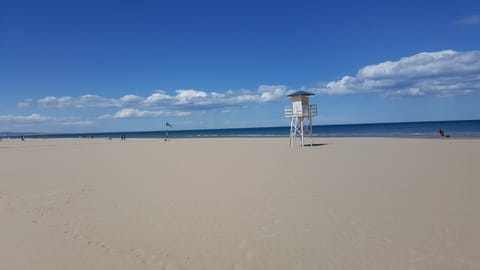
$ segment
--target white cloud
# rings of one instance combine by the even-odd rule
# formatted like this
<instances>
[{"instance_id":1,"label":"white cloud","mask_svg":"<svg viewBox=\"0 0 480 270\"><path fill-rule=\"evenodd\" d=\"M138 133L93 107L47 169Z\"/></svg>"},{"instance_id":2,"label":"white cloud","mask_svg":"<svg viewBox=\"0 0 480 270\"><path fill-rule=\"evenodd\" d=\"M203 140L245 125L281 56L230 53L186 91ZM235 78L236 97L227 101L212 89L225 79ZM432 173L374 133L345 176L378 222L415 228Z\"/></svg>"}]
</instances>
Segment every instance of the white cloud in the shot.
<instances>
[{"instance_id":1,"label":"white cloud","mask_svg":"<svg viewBox=\"0 0 480 270\"><path fill-rule=\"evenodd\" d=\"M214 92L211 92L212 97L217 98L225 98L226 96L226 94Z\"/></svg>"},{"instance_id":2,"label":"white cloud","mask_svg":"<svg viewBox=\"0 0 480 270\"><path fill-rule=\"evenodd\" d=\"M204 103L205 101L205 97L206 99L208 95L206 92L202 91L198 91L193 89L188 89L190 90L176 90L177 95L175 97L175 103L180 105L187 104L197 104L195 103L201 104L203 100ZM209 103L208 100L207 103Z\"/></svg>"},{"instance_id":3,"label":"white cloud","mask_svg":"<svg viewBox=\"0 0 480 270\"><path fill-rule=\"evenodd\" d=\"M120 99L121 102L125 104L136 103L144 102L142 101L144 100L143 98L136 95L129 94L131 95L126 95L121 98Z\"/></svg>"},{"instance_id":4,"label":"white cloud","mask_svg":"<svg viewBox=\"0 0 480 270\"><path fill-rule=\"evenodd\" d=\"M260 94L260 100L263 102L267 102L279 100L285 97L286 93L288 89L286 86L280 85L261 85L258 87L258 91L262 94Z\"/></svg>"},{"instance_id":5,"label":"white cloud","mask_svg":"<svg viewBox=\"0 0 480 270\"><path fill-rule=\"evenodd\" d=\"M142 110L131 108L126 108L119 111L118 111L112 115L110 114L99 116L99 119L113 119L136 118L158 117L162 116L187 116L191 114L190 112L176 111L177 112L158 111L154 111Z\"/></svg>"},{"instance_id":6,"label":"white cloud","mask_svg":"<svg viewBox=\"0 0 480 270\"><path fill-rule=\"evenodd\" d=\"M67 126L87 126L95 124L93 121L85 120L81 120L79 121L68 121L60 122L60 124Z\"/></svg>"},{"instance_id":7,"label":"white cloud","mask_svg":"<svg viewBox=\"0 0 480 270\"><path fill-rule=\"evenodd\" d=\"M474 15L470 16L464 17L454 22L454 24L461 26L471 26L480 25L480 15Z\"/></svg>"},{"instance_id":8,"label":"white cloud","mask_svg":"<svg viewBox=\"0 0 480 270\"><path fill-rule=\"evenodd\" d=\"M49 124L53 126L55 125L72 126L82 126L93 125L94 123L93 121L85 120L81 120L77 118L67 117L60 117L44 116L37 113L35 113L28 115L0 115L0 122L11 124L21 124L32 125L45 124Z\"/></svg>"},{"instance_id":9,"label":"white cloud","mask_svg":"<svg viewBox=\"0 0 480 270\"><path fill-rule=\"evenodd\" d=\"M34 114L26 115L0 115L0 122L24 122L22 123L31 122L38 122L47 121L51 119L50 117L42 116L40 114L32 113Z\"/></svg>"},{"instance_id":10,"label":"white cloud","mask_svg":"<svg viewBox=\"0 0 480 270\"><path fill-rule=\"evenodd\" d=\"M187 116L191 115L191 112L178 111L173 114L176 116Z\"/></svg>"},{"instance_id":11,"label":"white cloud","mask_svg":"<svg viewBox=\"0 0 480 270\"><path fill-rule=\"evenodd\" d=\"M337 81L334 81L327 83L325 88L321 89L320 89L316 92L333 95L336 94L342 95L347 94L352 94L353 92L350 85L354 85L357 79L349 76L344 76L341 80Z\"/></svg>"},{"instance_id":12,"label":"white cloud","mask_svg":"<svg viewBox=\"0 0 480 270\"><path fill-rule=\"evenodd\" d=\"M123 114L137 115L137 117L154 116L159 116L158 111L153 115L141 109L150 108L156 108L165 111L174 111L178 109L204 109L226 107L251 103L255 103L272 102L284 99L288 89L285 85L260 85L256 92L243 89L239 91L228 90L224 93L210 92L192 89L184 89L176 90L174 95L170 95L159 89L149 96L144 98L140 96L131 94L118 98L108 98L90 94L77 97L64 96L64 97L47 96L36 101L40 108L54 108L61 109L74 108L78 109L95 108L123 108L123 110L117 111L118 115L104 115L101 117L122 118ZM29 103L35 102L30 100ZM24 102L26 107L27 101ZM134 109L138 111L131 111Z\"/></svg>"},{"instance_id":13,"label":"white cloud","mask_svg":"<svg viewBox=\"0 0 480 270\"><path fill-rule=\"evenodd\" d=\"M38 105L43 108L76 108L80 109L87 108L102 108L119 107L123 103L119 100L110 98L106 98L96 95L87 94L79 97L72 97L68 96L60 97L48 96L37 100Z\"/></svg>"},{"instance_id":14,"label":"white cloud","mask_svg":"<svg viewBox=\"0 0 480 270\"><path fill-rule=\"evenodd\" d=\"M363 67L355 75L345 76L339 80L322 83L313 88L300 87L300 89L323 95L339 95L374 94L390 97L449 96L470 94L480 91L480 51L459 52L451 50L433 52L425 52L402 58L396 61L388 61ZM144 97L132 94L112 98L89 94L77 97L65 96L61 97L49 96L36 100L27 99L19 103L18 107L27 107L35 103L42 108L56 108L61 109L74 108L79 109L96 108L103 109L116 107L119 111L112 115L103 115L104 118L149 117L159 117L167 112L216 109L223 109L235 106L245 106L249 104L272 102L283 100L293 89L283 85L260 85L255 91L242 89L235 91L230 89L222 93L191 89L180 89L171 94L161 90L154 91L150 96Z\"/></svg>"},{"instance_id":15,"label":"white cloud","mask_svg":"<svg viewBox=\"0 0 480 270\"><path fill-rule=\"evenodd\" d=\"M42 108L56 108L60 109L69 108L83 109L88 108L109 108L122 107L128 105L137 104L141 104L145 101L142 97L135 95L126 95L118 99L112 98L107 98L96 95L88 94L79 97L75 97L67 96L59 97L49 96L36 100L37 104Z\"/></svg>"},{"instance_id":16,"label":"white cloud","mask_svg":"<svg viewBox=\"0 0 480 270\"><path fill-rule=\"evenodd\" d=\"M146 98L145 102L144 103L148 105L155 105L160 104L172 99L172 97L168 95L163 91L162 90L158 90L150 96Z\"/></svg>"},{"instance_id":17,"label":"white cloud","mask_svg":"<svg viewBox=\"0 0 480 270\"><path fill-rule=\"evenodd\" d=\"M51 106L54 107L57 103L57 98L52 96L48 96L41 99L37 100L37 103L42 106L47 107Z\"/></svg>"},{"instance_id":18,"label":"white cloud","mask_svg":"<svg viewBox=\"0 0 480 270\"><path fill-rule=\"evenodd\" d=\"M423 96L426 94L423 92L418 88L410 88L408 89L403 89L390 92L388 95L393 96L401 97L410 96Z\"/></svg>"},{"instance_id":19,"label":"white cloud","mask_svg":"<svg viewBox=\"0 0 480 270\"><path fill-rule=\"evenodd\" d=\"M241 104L257 102L260 100L260 97L256 95L252 94L242 94L244 95L235 96L230 98L229 100L231 104Z\"/></svg>"},{"instance_id":20,"label":"white cloud","mask_svg":"<svg viewBox=\"0 0 480 270\"><path fill-rule=\"evenodd\" d=\"M34 101L34 99L28 98L30 99L26 99L18 103L17 106L20 108L25 108L30 106Z\"/></svg>"},{"instance_id":21,"label":"white cloud","mask_svg":"<svg viewBox=\"0 0 480 270\"><path fill-rule=\"evenodd\" d=\"M175 95L170 98L174 101L174 105L205 108L212 107L218 108L219 107L225 107L250 103L257 103L272 102L284 99L288 88L282 85L262 85L258 87L257 92L253 92L248 90L243 89L239 91L228 90L226 93L211 92L209 93L202 91L192 89L186 90L177 90Z\"/></svg>"},{"instance_id":22,"label":"white cloud","mask_svg":"<svg viewBox=\"0 0 480 270\"><path fill-rule=\"evenodd\" d=\"M374 65L365 66L359 70L355 77L347 76L338 81L334 81L323 84L316 88L308 89L318 94L339 95L369 93L379 93L386 96L422 96L426 95L443 96L462 95L475 92L480 90L480 51L458 52L451 50L434 52L426 52L403 58L397 61L389 61Z\"/></svg>"},{"instance_id":23,"label":"white cloud","mask_svg":"<svg viewBox=\"0 0 480 270\"><path fill-rule=\"evenodd\" d=\"M105 115L98 117L101 119L118 119L127 118L140 117L144 117L153 113L151 112L145 111L141 111L137 109L130 108L126 108L119 111L112 115ZM157 116L161 115L164 112L159 112L158 111Z\"/></svg>"}]
</instances>

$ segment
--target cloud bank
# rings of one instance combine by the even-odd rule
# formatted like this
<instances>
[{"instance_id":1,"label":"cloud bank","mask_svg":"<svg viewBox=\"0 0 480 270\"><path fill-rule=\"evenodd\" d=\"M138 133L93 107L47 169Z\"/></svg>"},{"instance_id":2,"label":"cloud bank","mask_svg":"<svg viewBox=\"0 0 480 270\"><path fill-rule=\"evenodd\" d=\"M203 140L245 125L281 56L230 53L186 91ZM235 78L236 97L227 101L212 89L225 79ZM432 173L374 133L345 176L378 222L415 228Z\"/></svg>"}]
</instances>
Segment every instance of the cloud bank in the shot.
<instances>
[{"instance_id":1,"label":"cloud bank","mask_svg":"<svg viewBox=\"0 0 480 270\"><path fill-rule=\"evenodd\" d=\"M162 90L158 90L146 97L131 94L118 98L108 98L96 95L89 94L78 97L65 96L61 97L49 96L44 97L37 100L29 99L24 100L17 104L18 108L23 108L36 105L38 107L44 109L87 109L91 108L100 109L107 109L116 108L119 110L112 114L105 114L98 117L100 119L146 118L150 117L173 116L187 116L192 113L188 110L208 109L242 105L253 103L275 102L285 98L285 96L289 90L286 86L280 85L260 85L256 91L244 90L237 91L229 90L224 93L213 92L191 89L184 89L176 90L174 95L170 95Z\"/></svg>"},{"instance_id":2,"label":"cloud bank","mask_svg":"<svg viewBox=\"0 0 480 270\"><path fill-rule=\"evenodd\" d=\"M130 108L126 108L119 111L118 111L114 114L108 114L97 117L100 119L112 119L135 118L158 117L163 116L187 116L191 114L190 112L176 111L177 112L161 111L154 111L142 110Z\"/></svg>"},{"instance_id":3,"label":"cloud bank","mask_svg":"<svg viewBox=\"0 0 480 270\"><path fill-rule=\"evenodd\" d=\"M192 89L186 89L176 90L174 95L170 95L161 89L156 91L148 97L142 97L132 94L126 95L120 98L108 98L90 94L77 97L66 96L62 97L48 96L37 100L27 99L19 103L18 107L24 108L35 104L41 108L56 108L60 109L73 108L79 109L92 108L111 108L136 107L156 107L160 106L169 107L178 107L176 108L186 107L190 108L195 107L203 108L219 106L228 106L256 102L260 103L277 101L285 97L288 90L286 86L280 85L261 85L256 92L245 90L236 91L230 90L225 93L209 92Z\"/></svg>"},{"instance_id":4,"label":"cloud bank","mask_svg":"<svg viewBox=\"0 0 480 270\"><path fill-rule=\"evenodd\" d=\"M120 107L131 102L137 96L131 95L125 96L119 99L110 98L106 98L96 95L87 94L79 97L72 97L68 96L60 97L48 96L37 100L36 102L39 107L44 108L75 108L79 109L90 108L103 108ZM21 103L19 103L19 108Z\"/></svg>"},{"instance_id":5,"label":"cloud bank","mask_svg":"<svg viewBox=\"0 0 480 270\"><path fill-rule=\"evenodd\" d=\"M444 50L435 52L424 52L395 61L388 61L363 67L354 75L347 75L339 80L321 83L316 87L299 87L299 89L308 90L321 95L346 95L375 93L385 96L444 96L463 95L480 91L480 51L459 52L452 50ZM150 96L143 97L133 94L129 94L119 98L110 98L89 94L78 97L65 96L61 97L49 96L36 100L28 99L18 102L18 107L22 108L36 105L41 108L56 108L60 109L71 108L81 109L92 108L149 108L160 107L168 109L205 109L255 103L275 102L284 99L287 94L295 89L282 85L260 85L256 91L242 89L238 91L229 90L223 93L214 92L192 89L182 89L174 91L173 95L161 90L154 91ZM150 113L131 115L152 115ZM476 17L469 20L474 22Z\"/></svg>"},{"instance_id":6,"label":"cloud bank","mask_svg":"<svg viewBox=\"0 0 480 270\"><path fill-rule=\"evenodd\" d=\"M42 116L39 114L33 113L35 114L25 115L0 115L0 122L21 122L25 123L40 122L47 121L51 119L50 117Z\"/></svg>"},{"instance_id":7,"label":"cloud bank","mask_svg":"<svg viewBox=\"0 0 480 270\"><path fill-rule=\"evenodd\" d=\"M299 87L298 89L309 91L319 95L359 95L366 94L387 97L401 98L429 96L436 97L445 97L471 94L480 92L480 51L459 52L452 50L445 50L434 52L423 52L415 55L402 58L396 61L388 61L363 67L354 75L348 75L338 80L321 83L314 87ZM283 85L261 85L254 91L245 89L220 92L206 91L194 89L179 89L170 94L162 90L157 90L148 96L142 96L131 94L116 98L88 94L77 97L67 96L60 97L48 96L38 99L25 99L17 104L19 108L34 107L45 109L86 109L107 110L107 114L99 115L96 119L153 118L167 116L172 117L189 116L196 110L222 109L226 112L230 107L281 101L286 99L286 95L296 90ZM53 119L39 114L33 114L22 116L16 116L10 115L0 116L0 121L19 122L26 122L45 121ZM465 19L465 23L475 24L478 18L474 16ZM91 121L82 121L77 119L69 122L88 125ZM69 123L62 120L61 123Z\"/></svg>"},{"instance_id":8,"label":"cloud bank","mask_svg":"<svg viewBox=\"0 0 480 270\"><path fill-rule=\"evenodd\" d=\"M85 120L81 120L77 118L69 117L58 117L46 116L35 113L28 115L0 115L0 123L15 123L26 124L26 125L30 124L35 125L33 124L47 123L66 126L85 126L94 124L94 121Z\"/></svg>"},{"instance_id":9,"label":"cloud bank","mask_svg":"<svg viewBox=\"0 0 480 270\"><path fill-rule=\"evenodd\" d=\"M355 76L344 76L342 79L322 84L319 87L308 89L316 94L335 95L340 95L374 93L386 96L424 96L429 95L442 97L468 94L480 91L480 51L458 52L451 50L446 50L435 52L426 52L403 58L397 61L388 61L378 64L365 66L359 70Z\"/></svg>"}]
</instances>

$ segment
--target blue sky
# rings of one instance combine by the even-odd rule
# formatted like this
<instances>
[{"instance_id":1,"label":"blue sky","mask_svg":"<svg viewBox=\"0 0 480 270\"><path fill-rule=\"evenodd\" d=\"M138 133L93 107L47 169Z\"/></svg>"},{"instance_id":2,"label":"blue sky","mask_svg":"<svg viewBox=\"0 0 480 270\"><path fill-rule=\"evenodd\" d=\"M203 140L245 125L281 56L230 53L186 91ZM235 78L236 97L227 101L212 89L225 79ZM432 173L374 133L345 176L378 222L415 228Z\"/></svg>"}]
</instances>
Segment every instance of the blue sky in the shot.
<instances>
[{"instance_id":1,"label":"blue sky","mask_svg":"<svg viewBox=\"0 0 480 270\"><path fill-rule=\"evenodd\" d=\"M130 1L1 1L0 6L0 131L67 132L161 130L167 120L178 129L272 126L289 125L283 115L283 107L289 103L285 96L292 91L305 90L317 94L311 99L320 109L314 124L480 119L480 2L475 1Z\"/></svg>"}]
</instances>

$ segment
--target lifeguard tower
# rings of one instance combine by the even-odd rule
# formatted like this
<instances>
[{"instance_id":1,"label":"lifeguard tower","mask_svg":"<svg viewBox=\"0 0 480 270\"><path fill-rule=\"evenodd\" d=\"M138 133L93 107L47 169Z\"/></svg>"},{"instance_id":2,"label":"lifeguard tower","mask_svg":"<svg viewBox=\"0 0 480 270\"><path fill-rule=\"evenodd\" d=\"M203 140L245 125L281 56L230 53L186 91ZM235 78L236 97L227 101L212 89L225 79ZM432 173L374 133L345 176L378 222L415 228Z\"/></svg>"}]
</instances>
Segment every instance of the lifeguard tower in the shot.
<instances>
[{"instance_id":1,"label":"lifeguard tower","mask_svg":"<svg viewBox=\"0 0 480 270\"><path fill-rule=\"evenodd\" d=\"M301 145L299 146L304 146L304 135L310 136L311 140L310 146L313 144L312 129L312 118L317 115L317 105L313 104L309 104L309 97L315 94L312 93L301 91L297 91L287 96L292 100L292 106L285 106L284 112L286 118L290 118L291 120L290 138L289 145L290 146L298 145L297 141L297 137L300 137L301 141ZM304 120L309 120L305 125Z\"/></svg>"}]
</instances>

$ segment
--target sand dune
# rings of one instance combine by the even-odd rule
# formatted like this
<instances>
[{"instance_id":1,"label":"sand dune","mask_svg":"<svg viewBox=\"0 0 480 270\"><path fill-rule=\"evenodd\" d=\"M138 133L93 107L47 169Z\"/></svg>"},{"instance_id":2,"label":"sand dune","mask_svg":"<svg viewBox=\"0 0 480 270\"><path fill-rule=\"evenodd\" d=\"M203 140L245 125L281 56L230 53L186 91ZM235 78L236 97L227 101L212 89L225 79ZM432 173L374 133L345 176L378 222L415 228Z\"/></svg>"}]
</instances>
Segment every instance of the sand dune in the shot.
<instances>
[{"instance_id":1,"label":"sand dune","mask_svg":"<svg viewBox=\"0 0 480 270\"><path fill-rule=\"evenodd\" d=\"M314 147L288 148L288 139L179 139L166 142L154 139L131 139L126 141L99 139L33 139L23 142L4 139L0 144L0 269L319 269L480 269L480 140L403 139L395 138L316 138Z\"/></svg>"}]
</instances>

